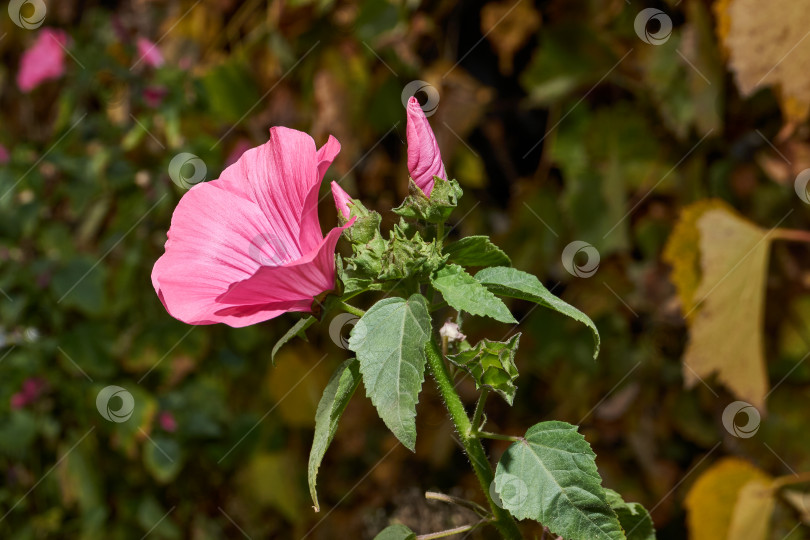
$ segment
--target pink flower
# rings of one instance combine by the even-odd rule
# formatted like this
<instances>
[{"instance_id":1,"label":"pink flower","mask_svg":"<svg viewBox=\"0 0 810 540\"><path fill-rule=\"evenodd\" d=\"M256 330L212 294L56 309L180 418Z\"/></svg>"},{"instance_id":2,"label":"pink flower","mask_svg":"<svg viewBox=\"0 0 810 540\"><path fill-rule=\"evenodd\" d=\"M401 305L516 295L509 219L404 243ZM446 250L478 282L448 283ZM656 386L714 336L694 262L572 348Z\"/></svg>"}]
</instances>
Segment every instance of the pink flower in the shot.
<instances>
[{"instance_id":1,"label":"pink flower","mask_svg":"<svg viewBox=\"0 0 810 540\"><path fill-rule=\"evenodd\" d=\"M434 175L446 180L448 180L435 136L424 113L415 97L410 97L407 107L407 122L408 168L412 179L428 198L434 186Z\"/></svg>"},{"instance_id":2,"label":"pink flower","mask_svg":"<svg viewBox=\"0 0 810 540\"><path fill-rule=\"evenodd\" d=\"M158 419L160 427L165 431L172 432L176 431L177 427L177 423L174 417L171 412L167 411L162 411L159 415Z\"/></svg>"},{"instance_id":3,"label":"pink flower","mask_svg":"<svg viewBox=\"0 0 810 540\"><path fill-rule=\"evenodd\" d=\"M45 28L38 31L38 37L32 46L22 54L20 68L17 75L17 84L22 92L29 92L44 81L61 77L65 70L64 60L65 52L64 48L67 43L68 38L66 33L60 30Z\"/></svg>"},{"instance_id":4,"label":"pink flower","mask_svg":"<svg viewBox=\"0 0 810 540\"><path fill-rule=\"evenodd\" d=\"M4 164L8 163L10 159L10 155L6 147L1 144L0 145L0 164Z\"/></svg>"},{"instance_id":5,"label":"pink flower","mask_svg":"<svg viewBox=\"0 0 810 540\"><path fill-rule=\"evenodd\" d=\"M153 286L167 311L177 319L190 324L224 323L234 327L241 327L261 322L290 311L309 312L315 297L335 287L335 247L342 231L354 222L334 228L324 238L319 225L317 209L319 187L325 172L341 148L333 136L318 150L309 134L282 127L273 127L267 143L249 150L217 180L195 185L183 196L174 212L164 253L155 264L152 273Z\"/></svg>"},{"instance_id":6,"label":"pink flower","mask_svg":"<svg viewBox=\"0 0 810 540\"><path fill-rule=\"evenodd\" d=\"M159 85L152 85L144 88L143 95L143 99L148 106L152 108L158 108L169 91L165 86Z\"/></svg>"},{"instance_id":7,"label":"pink flower","mask_svg":"<svg viewBox=\"0 0 810 540\"><path fill-rule=\"evenodd\" d=\"M148 65L155 68L162 66L164 63L164 59L162 54L155 43L143 37L138 37L136 42L137 52L139 57L136 63L143 61Z\"/></svg>"},{"instance_id":8,"label":"pink flower","mask_svg":"<svg viewBox=\"0 0 810 540\"><path fill-rule=\"evenodd\" d=\"M11 409L20 409L34 402L41 394L44 390L47 384L44 379L37 377L32 377L25 380L23 383L20 391L12 395L10 402Z\"/></svg>"},{"instance_id":9,"label":"pink flower","mask_svg":"<svg viewBox=\"0 0 810 540\"><path fill-rule=\"evenodd\" d=\"M351 200L351 198L346 191L341 188L337 182L333 181L331 183L331 188L336 207L345 219L350 219L351 210L348 204Z\"/></svg>"},{"instance_id":10,"label":"pink flower","mask_svg":"<svg viewBox=\"0 0 810 540\"><path fill-rule=\"evenodd\" d=\"M17 392L11 396L10 403L10 407L15 410L20 409L24 407L28 404L28 400L22 392Z\"/></svg>"}]
</instances>

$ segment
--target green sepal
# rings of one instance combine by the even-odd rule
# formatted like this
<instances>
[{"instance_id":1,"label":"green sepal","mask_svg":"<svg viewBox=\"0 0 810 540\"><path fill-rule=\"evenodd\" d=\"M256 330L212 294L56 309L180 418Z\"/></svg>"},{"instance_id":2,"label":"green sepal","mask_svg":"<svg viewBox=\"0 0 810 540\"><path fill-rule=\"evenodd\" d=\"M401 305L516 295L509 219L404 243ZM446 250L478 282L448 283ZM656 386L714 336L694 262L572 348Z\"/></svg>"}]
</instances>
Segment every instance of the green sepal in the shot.
<instances>
[{"instance_id":1,"label":"green sepal","mask_svg":"<svg viewBox=\"0 0 810 540\"><path fill-rule=\"evenodd\" d=\"M359 199L351 199L348 204L350 211L350 217L348 220L343 216L342 212L338 212L339 223L343 225L349 221L354 217L356 219L353 225L344 231L344 236L353 244L366 244L372 241L375 236L379 236L380 232L381 217L378 212L368 210Z\"/></svg>"},{"instance_id":2,"label":"green sepal","mask_svg":"<svg viewBox=\"0 0 810 540\"><path fill-rule=\"evenodd\" d=\"M386 246L382 259L382 267L378 277L381 280L397 280L420 276L427 276L446 263L448 255L441 255L441 245L437 240L427 241L423 239L420 232L416 231L409 235L414 229L404 223L395 225Z\"/></svg>"},{"instance_id":3,"label":"green sepal","mask_svg":"<svg viewBox=\"0 0 810 540\"><path fill-rule=\"evenodd\" d=\"M445 180L434 176L434 186L430 196L426 196L413 180L409 178L409 194L400 206L392 210L397 214L407 218L420 220L431 223L445 223L456 206L464 192L456 180Z\"/></svg>"},{"instance_id":4,"label":"green sepal","mask_svg":"<svg viewBox=\"0 0 810 540\"><path fill-rule=\"evenodd\" d=\"M456 354L447 356L448 360L458 367L466 371L473 377L477 388L486 387L500 395L511 406L513 402L517 388L514 383L519 374L514 362L514 358L519 344L520 332L505 342L493 341L485 338L478 342L474 347Z\"/></svg>"}]
</instances>

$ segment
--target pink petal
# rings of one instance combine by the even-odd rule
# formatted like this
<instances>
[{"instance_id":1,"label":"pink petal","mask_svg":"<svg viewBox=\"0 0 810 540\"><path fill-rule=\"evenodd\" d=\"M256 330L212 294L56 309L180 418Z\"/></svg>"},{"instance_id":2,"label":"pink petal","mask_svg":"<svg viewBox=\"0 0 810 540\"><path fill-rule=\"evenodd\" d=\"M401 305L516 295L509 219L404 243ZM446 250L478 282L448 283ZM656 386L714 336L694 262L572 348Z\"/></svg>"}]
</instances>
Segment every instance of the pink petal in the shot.
<instances>
[{"instance_id":1,"label":"pink petal","mask_svg":"<svg viewBox=\"0 0 810 540\"><path fill-rule=\"evenodd\" d=\"M65 53L64 48L68 40L67 34L60 30L45 28L38 31L37 39L31 47L23 53L20 62L20 68L17 75L17 84L21 91L28 92L47 80L56 79L62 76L65 70Z\"/></svg>"},{"instance_id":2,"label":"pink petal","mask_svg":"<svg viewBox=\"0 0 810 540\"><path fill-rule=\"evenodd\" d=\"M419 188L429 197L434 185L434 175L446 180L447 177L436 138L424 113L415 97L410 97L407 107L407 126L406 130L408 149L408 167L411 177Z\"/></svg>"},{"instance_id":3,"label":"pink petal","mask_svg":"<svg viewBox=\"0 0 810 540\"><path fill-rule=\"evenodd\" d=\"M331 183L331 188L335 204L338 210L346 219L350 218L351 211L348 204L351 200L351 198L347 192L341 188L337 182L333 181Z\"/></svg>"},{"instance_id":4,"label":"pink petal","mask_svg":"<svg viewBox=\"0 0 810 540\"><path fill-rule=\"evenodd\" d=\"M153 285L168 312L182 321L192 324L209 324L220 322L239 327L267 320L287 311L310 311L313 298L334 287L335 277L334 247L342 229L335 229L324 239L320 230L317 213L317 194L321 174L340 146L333 138L320 151L316 151L314 141L306 134L285 128L272 128L270 141L259 147L247 150L235 164L227 168L218 180L196 185L184 195L174 212L164 255L156 262L152 274Z\"/></svg>"},{"instance_id":5,"label":"pink petal","mask_svg":"<svg viewBox=\"0 0 810 540\"><path fill-rule=\"evenodd\" d=\"M1 144L0 145L0 164L4 164L8 163L10 159L10 155L6 147Z\"/></svg>"},{"instance_id":6,"label":"pink petal","mask_svg":"<svg viewBox=\"0 0 810 540\"><path fill-rule=\"evenodd\" d=\"M333 228L316 249L290 264L281 266L263 266L250 278L232 285L228 291L217 299L219 303L243 306L260 305L285 309L289 311L308 311L313 299L320 294L333 289L335 282L335 248L342 231L353 224L353 220L342 227Z\"/></svg>"},{"instance_id":7,"label":"pink petal","mask_svg":"<svg viewBox=\"0 0 810 540\"><path fill-rule=\"evenodd\" d=\"M156 44L143 37L138 37L136 43L139 60L154 68L161 67L164 63L164 59L161 52L158 48Z\"/></svg>"}]
</instances>

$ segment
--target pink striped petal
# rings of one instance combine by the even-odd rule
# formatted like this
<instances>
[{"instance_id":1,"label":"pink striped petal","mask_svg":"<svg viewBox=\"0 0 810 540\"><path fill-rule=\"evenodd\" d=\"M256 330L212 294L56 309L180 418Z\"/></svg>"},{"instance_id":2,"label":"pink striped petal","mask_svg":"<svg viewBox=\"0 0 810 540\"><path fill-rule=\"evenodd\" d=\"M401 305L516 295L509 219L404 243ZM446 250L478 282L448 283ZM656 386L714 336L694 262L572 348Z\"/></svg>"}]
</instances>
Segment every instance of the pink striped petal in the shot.
<instances>
[{"instance_id":1,"label":"pink striped petal","mask_svg":"<svg viewBox=\"0 0 810 540\"><path fill-rule=\"evenodd\" d=\"M408 148L408 169L412 179L428 198L434 186L434 175L446 180L447 177L437 141L428 121L416 97L411 97L406 108L407 114L407 125L406 132Z\"/></svg>"},{"instance_id":2,"label":"pink striped petal","mask_svg":"<svg viewBox=\"0 0 810 540\"><path fill-rule=\"evenodd\" d=\"M331 183L331 188L336 207L345 219L349 219L351 212L350 208L348 204L351 200L351 198L347 192L341 188L337 182L333 181Z\"/></svg>"},{"instance_id":3,"label":"pink striped petal","mask_svg":"<svg viewBox=\"0 0 810 540\"><path fill-rule=\"evenodd\" d=\"M314 297L333 288L335 281L335 245L342 229L333 229L325 239L321 233L317 213L317 194L322 174L339 149L339 144L333 138L320 150L316 151L314 141L306 134L285 128L272 128L270 141L259 147L247 150L237 162L226 169L218 180L196 185L184 195L174 212L164 255L156 262L152 275L153 285L170 315L190 324L208 324L220 322L239 327L267 320L287 311L310 311Z\"/></svg>"}]
</instances>

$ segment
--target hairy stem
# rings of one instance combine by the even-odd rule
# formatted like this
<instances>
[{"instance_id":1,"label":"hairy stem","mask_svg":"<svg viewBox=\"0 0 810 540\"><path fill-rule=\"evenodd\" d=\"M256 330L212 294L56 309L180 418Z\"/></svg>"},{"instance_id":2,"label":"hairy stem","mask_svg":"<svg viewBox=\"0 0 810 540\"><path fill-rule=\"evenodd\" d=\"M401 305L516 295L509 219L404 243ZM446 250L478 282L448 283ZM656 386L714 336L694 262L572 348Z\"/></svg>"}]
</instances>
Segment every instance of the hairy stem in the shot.
<instances>
[{"instance_id":1,"label":"hairy stem","mask_svg":"<svg viewBox=\"0 0 810 540\"><path fill-rule=\"evenodd\" d=\"M357 308L343 301L340 301L339 304L342 309L351 314L360 317L362 317L366 312L361 309Z\"/></svg>"},{"instance_id":2,"label":"hairy stem","mask_svg":"<svg viewBox=\"0 0 810 540\"><path fill-rule=\"evenodd\" d=\"M482 419L486 401L488 396L489 391L487 388L483 388L477 402L475 411L473 417L472 422L472 426L474 431L478 431L482 426Z\"/></svg>"},{"instance_id":3,"label":"hairy stem","mask_svg":"<svg viewBox=\"0 0 810 540\"><path fill-rule=\"evenodd\" d=\"M434 336L426 348L428 366L433 375L451 418L458 432L461 443L470 461L481 486L494 518L492 522L505 540L518 540L522 538L516 523L508 511L495 504L490 494L490 487L494 479L494 475L481 442L474 434L473 427L462 402L447 371L438 345Z\"/></svg>"}]
</instances>

